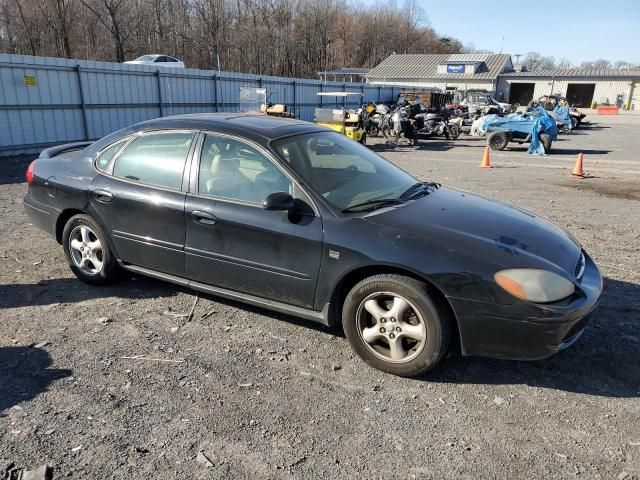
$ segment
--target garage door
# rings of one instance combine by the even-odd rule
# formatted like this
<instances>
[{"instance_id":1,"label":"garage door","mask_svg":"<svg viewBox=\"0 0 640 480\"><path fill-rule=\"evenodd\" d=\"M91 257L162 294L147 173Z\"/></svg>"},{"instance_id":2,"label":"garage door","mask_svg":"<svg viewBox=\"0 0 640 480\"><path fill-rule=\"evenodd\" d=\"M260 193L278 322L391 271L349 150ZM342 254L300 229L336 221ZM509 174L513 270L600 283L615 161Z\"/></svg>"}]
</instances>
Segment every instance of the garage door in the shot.
<instances>
[{"instance_id":1,"label":"garage door","mask_svg":"<svg viewBox=\"0 0 640 480\"><path fill-rule=\"evenodd\" d=\"M594 96L595 84L573 84L569 83L567 89L566 97L570 105L573 106L586 108L590 108Z\"/></svg>"},{"instance_id":2,"label":"garage door","mask_svg":"<svg viewBox=\"0 0 640 480\"><path fill-rule=\"evenodd\" d=\"M510 88L509 99L509 103L512 104L517 103L521 105L527 105L533 98L535 83L511 83Z\"/></svg>"}]
</instances>

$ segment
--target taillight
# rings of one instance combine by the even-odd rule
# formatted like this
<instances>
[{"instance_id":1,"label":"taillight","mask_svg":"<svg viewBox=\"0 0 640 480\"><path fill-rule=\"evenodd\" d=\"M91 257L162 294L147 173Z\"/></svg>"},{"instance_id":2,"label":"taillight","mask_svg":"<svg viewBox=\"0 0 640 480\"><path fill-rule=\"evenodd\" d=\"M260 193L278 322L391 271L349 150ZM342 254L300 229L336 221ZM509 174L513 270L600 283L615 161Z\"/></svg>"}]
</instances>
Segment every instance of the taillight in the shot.
<instances>
[{"instance_id":1,"label":"taillight","mask_svg":"<svg viewBox=\"0 0 640 480\"><path fill-rule=\"evenodd\" d=\"M33 175L34 165L36 161L37 160L33 160L29 165L26 172L26 180L27 184L31 184L33 180Z\"/></svg>"}]
</instances>

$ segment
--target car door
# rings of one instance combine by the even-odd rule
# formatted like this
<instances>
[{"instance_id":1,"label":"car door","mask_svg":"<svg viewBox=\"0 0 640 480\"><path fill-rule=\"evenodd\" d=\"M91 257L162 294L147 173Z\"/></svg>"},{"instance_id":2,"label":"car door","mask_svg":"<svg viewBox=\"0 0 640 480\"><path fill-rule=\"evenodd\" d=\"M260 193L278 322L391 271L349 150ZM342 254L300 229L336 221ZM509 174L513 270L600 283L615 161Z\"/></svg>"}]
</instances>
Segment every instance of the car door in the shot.
<instances>
[{"instance_id":1,"label":"car door","mask_svg":"<svg viewBox=\"0 0 640 480\"><path fill-rule=\"evenodd\" d=\"M193 162L190 187L185 206L186 220L185 268L189 278L204 283L299 306L312 308L322 252L322 221L312 206L312 202L294 181L284 173L267 151L246 140L220 134L201 134L200 144ZM296 207L294 212L264 210L261 203L269 194L282 191L290 193L295 197Z\"/></svg>"},{"instance_id":2,"label":"car door","mask_svg":"<svg viewBox=\"0 0 640 480\"><path fill-rule=\"evenodd\" d=\"M91 206L108 231L119 259L128 263L175 275L184 276L185 217L184 212L187 181L185 167L193 145L194 131L162 131L135 135L117 154L114 159L109 161L108 157L114 155L113 149L106 148L97 159L96 166L105 172L97 176L91 186ZM102 159L107 156L107 163Z\"/></svg>"}]
</instances>

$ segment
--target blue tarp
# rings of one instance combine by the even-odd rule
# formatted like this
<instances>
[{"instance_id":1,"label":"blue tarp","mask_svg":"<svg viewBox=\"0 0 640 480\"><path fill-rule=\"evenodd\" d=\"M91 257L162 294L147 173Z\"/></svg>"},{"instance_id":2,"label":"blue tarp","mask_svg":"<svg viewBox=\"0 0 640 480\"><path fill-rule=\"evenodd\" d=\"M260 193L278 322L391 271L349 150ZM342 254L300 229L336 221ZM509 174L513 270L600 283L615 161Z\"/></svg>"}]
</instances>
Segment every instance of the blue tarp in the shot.
<instances>
[{"instance_id":1,"label":"blue tarp","mask_svg":"<svg viewBox=\"0 0 640 480\"><path fill-rule=\"evenodd\" d=\"M525 134L531 133L530 145L528 151L529 154L544 155L545 151L540 141L539 137L540 133L546 133L553 141L557 140L557 127L555 119L542 107L539 107L531 112L511 114L503 117L496 115L487 115L484 120L482 129L488 133L496 131L504 131L519 132Z\"/></svg>"},{"instance_id":2,"label":"blue tarp","mask_svg":"<svg viewBox=\"0 0 640 480\"><path fill-rule=\"evenodd\" d=\"M558 106L557 105L553 111L557 116L559 121L566 127L570 130L572 125L571 121L571 117L569 111L569 107Z\"/></svg>"}]
</instances>

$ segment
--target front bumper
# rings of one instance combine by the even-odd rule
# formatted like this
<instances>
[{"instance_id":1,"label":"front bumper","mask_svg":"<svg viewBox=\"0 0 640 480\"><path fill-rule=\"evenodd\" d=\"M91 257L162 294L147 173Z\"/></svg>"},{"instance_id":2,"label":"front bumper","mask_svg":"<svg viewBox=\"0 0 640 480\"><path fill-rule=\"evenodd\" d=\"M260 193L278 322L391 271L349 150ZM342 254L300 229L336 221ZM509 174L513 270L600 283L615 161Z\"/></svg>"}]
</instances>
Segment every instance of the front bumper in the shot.
<instances>
[{"instance_id":1,"label":"front bumper","mask_svg":"<svg viewBox=\"0 0 640 480\"><path fill-rule=\"evenodd\" d=\"M599 302L602 289L602 278L595 263L585 254L585 270L581 281L576 283L576 293L568 299L551 304L538 304L522 301L517 301L509 305L501 305L455 298L449 299L458 320L463 355L474 355L517 360L535 360L548 357L573 344L579 337L587 324L593 317Z\"/></svg>"}]
</instances>

